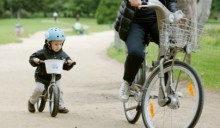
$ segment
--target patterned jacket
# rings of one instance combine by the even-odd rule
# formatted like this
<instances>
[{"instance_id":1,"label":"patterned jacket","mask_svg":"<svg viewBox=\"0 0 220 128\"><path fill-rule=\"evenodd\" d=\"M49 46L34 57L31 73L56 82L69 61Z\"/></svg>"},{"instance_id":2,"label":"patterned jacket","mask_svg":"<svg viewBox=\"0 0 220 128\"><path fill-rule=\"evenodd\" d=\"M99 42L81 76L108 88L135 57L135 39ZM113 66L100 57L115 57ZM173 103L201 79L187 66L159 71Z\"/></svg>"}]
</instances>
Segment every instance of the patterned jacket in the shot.
<instances>
[{"instance_id":1,"label":"patterned jacket","mask_svg":"<svg viewBox=\"0 0 220 128\"><path fill-rule=\"evenodd\" d=\"M127 37L128 32L130 27L130 25L137 11L137 8L131 6L128 0L123 0L120 6L117 18L116 19L114 26L115 30L119 33L120 38L125 41ZM169 10L173 12L177 11L177 0L160 0L160 2L164 4ZM145 0L141 0L143 1Z\"/></svg>"}]
</instances>

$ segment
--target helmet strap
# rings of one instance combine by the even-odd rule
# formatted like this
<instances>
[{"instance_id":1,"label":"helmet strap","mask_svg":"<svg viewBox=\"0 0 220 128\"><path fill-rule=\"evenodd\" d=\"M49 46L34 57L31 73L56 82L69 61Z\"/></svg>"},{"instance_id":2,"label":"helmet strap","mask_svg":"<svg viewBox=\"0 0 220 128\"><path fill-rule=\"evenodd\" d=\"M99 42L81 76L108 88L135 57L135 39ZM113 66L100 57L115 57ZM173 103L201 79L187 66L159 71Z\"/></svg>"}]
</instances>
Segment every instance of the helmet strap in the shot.
<instances>
[{"instance_id":1,"label":"helmet strap","mask_svg":"<svg viewBox=\"0 0 220 128\"><path fill-rule=\"evenodd\" d=\"M52 47L50 41L46 41L46 43L49 49L52 50Z\"/></svg>"}]
</instances>

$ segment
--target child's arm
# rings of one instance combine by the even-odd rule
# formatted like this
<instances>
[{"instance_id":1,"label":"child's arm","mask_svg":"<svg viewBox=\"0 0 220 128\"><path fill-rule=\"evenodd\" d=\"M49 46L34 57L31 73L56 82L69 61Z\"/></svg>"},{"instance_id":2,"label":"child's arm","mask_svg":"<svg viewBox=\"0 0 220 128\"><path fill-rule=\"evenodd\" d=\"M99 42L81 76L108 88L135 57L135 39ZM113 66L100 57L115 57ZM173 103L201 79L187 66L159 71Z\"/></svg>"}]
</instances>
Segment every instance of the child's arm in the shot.
<instances>
[{"instance_id":1,"label":"child's arm","mask_svg":"<svg viewBox=\"0 0 220 128\"><path fill-rule=\"evenodd\" d=\"M38 66L40 62L40 57L42 53L41 49L40 51L38 51L32 54L29 59L29 63L34 67Z\"/></svg>"}]
</instances>

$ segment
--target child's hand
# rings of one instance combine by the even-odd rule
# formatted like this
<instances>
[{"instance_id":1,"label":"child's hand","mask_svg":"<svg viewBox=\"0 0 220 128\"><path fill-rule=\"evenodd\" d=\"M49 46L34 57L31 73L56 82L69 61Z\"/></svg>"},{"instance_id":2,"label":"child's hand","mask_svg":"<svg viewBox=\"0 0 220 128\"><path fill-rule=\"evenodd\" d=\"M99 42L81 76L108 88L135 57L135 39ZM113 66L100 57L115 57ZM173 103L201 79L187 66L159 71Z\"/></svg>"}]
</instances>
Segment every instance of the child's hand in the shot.
<instances>
[{"instance_id":1,"label":"child's hand","mask_svg":"<svg viewBox=\"0 0 220 128\"><path fill-rule=\"evenodd\" d=\"M33 59L34 63L39 64L40 63L40 59L39 58L35 58Z\"/></svg>"},{"instance_id":2,"label":"child's hand","mask_svg":"<svg viewBox=\"0 0 220 128\"><path fill-rule=\"evenodd\" d=\"M69 59L68 61L67 59L67 64L68 66L75 65L77 63Z\"/></svg>"}]
</instances>

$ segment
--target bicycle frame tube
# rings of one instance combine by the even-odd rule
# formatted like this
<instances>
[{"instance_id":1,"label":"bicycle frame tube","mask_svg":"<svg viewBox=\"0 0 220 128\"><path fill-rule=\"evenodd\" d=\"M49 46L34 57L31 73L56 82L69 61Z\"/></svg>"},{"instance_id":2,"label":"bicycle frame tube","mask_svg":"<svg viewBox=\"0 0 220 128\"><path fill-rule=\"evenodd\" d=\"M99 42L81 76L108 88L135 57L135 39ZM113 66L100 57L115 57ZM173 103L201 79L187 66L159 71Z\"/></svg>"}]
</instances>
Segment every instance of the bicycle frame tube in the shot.
<instances>
[{"instance_id":1,"label":"bicycle frame tube","mask_svg":"<svg viewBox=\"0 0 220 128\"><path fill-rule=\"evenodd\" d=\"M148 1L147 5L142 5L139 7L145 7L154 9L156 11L158 26L159 31L160 31L162 27L161 25L162 19L166 19L165 22L170 23L169 18L167 19L167 16L168 17L173 13L169 11L160 1L154 0L148 0ZM160 45L159 52L159 57L164 55L166 50L166 48L162 45ZM162 43L164 42L159 42Z\"/></svg>"},{"instance_id":2,"label":"bicycle frame tube","mask_svg":"<svg viewBox=\"0 0 220 128\"><path fill-rule=\"evenodd\" d=\"M57 85L55 84L56 82L55 78L56 74L52 74L52 76L50 84L47 91L49 92L46 92L50 95L49 91L51 87Z\"/></svg>"}]
</instances>

